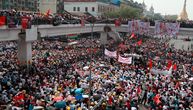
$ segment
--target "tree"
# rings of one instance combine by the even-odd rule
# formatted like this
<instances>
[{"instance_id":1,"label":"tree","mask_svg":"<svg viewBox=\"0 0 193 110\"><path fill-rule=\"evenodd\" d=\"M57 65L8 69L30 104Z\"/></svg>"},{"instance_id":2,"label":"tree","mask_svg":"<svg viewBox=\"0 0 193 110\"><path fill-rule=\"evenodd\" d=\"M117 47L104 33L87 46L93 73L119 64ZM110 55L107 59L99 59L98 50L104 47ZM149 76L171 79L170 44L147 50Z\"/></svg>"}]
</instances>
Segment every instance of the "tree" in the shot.
<instances>
[{"instance_id":1,"label":"tree","mask_svg":"<svg viewBox=\"0 0 193 110\"><path fill-rule=\"evenodd\" d=\"M163 18L161 14L159 13L155 13L154 15L148 14L145 16L145 19L156 20L163 20Z\"/></svg>"},{"instance_id":2,"label":"tree","mask_svg":"<svg viewBox=\"0 0 193 110\"><path fill-rule=\"evenodd\" d=\"M110 18L119 18L117 17L126 18L140 18L142 14L142 10L137 8L129 7L124 7L126 8L121 8L118 10L117 11L104 13L104 15Z\"/></svg>"},{"instance_id":3,"label":"tree","mask_svg":"<svg viewBox=\"0 0 193 110\"><path fill-rule=\"evenodd\" d=\"M153 19L156 20L163 20L163 18L161 14L159 13L155 13Z\"/></svg>"},{"instance_id":4,"label":"tree","mask_svg":"<svg viewBox=\"0 0 193 110\"><path fill-rule=\"evenodd\" d=\"M165 15L165 17L163 17L167 20L177 20L178 16L179 15Z\"/></svg>"}]
</instances>

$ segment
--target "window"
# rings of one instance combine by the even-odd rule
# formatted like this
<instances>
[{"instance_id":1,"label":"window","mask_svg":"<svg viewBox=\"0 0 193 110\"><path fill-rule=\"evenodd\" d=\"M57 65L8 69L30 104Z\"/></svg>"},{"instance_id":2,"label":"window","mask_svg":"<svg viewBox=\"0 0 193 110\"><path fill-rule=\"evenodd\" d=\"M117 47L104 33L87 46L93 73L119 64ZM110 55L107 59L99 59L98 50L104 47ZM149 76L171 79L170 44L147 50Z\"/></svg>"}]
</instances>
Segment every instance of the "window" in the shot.
<instances>
[{"instance_id":1,"label":"window","mask_svg":"<svg viewBox=\"0 0 193 110\"><path fill-rule=\"evenodd\" d=\"M87 12L88 11L88 7L85 7L85 11Z\"/></svg>"},{"instance_id":2,"label":"window","mask_svg":"<svg viewBox=\"0 0 193 110\"><path fill-rule=\"evenodd\" d=\"M77 7L77 11L80 11L80 7Z\"/></svg>"},{"instance_id":3,"label":"window","mask_svg":"<svg viewBox=\"0 0 193 110\"><path fill-rule=\"evenodd\" d=\"M95 11L95 7L92 7L92 11L94 12Z\"/></svg>"},{"instance_id":4,"label":"window","mask_svg":"<svg viewBox=\"0 0 193 110\"><path fill-rule=\"evenodd\" d=\"M76 11L76 7L73 7L73 11Z\"/></svg>"}]
</instances>

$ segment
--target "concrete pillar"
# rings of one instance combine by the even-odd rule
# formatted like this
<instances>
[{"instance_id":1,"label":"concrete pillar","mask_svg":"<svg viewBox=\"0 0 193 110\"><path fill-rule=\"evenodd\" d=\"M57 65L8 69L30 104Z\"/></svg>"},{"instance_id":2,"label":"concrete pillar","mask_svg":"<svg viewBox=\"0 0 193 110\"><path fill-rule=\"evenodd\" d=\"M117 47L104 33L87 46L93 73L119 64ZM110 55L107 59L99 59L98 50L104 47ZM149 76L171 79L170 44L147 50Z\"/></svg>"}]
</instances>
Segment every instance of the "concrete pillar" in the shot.
<instances>
[{"instance_id":1,"label":"concrete pillar","mask_svg":"<svg viewBox=\"0 0 193 110\"><path fill-rule=\"evenodd\" d=\"M32 42L36 40L37 40L38 35L37 31L37 27L32 27L31 29L27 29L24 31L18 34L19 39L18 40L18 58L21 65L25 65L29 64L28 62L30 61L31 63L32 57Z\"/></svg>"},{"instance_id":2,"label":"concrete pillar","mask_svg":"<svg viewBox=\"0 0 193 110\"><path fill-rule=\"evenodd\" d=\"M19 38L18 43L18 57L20 64L24 65L22 64L26 65L28 62L29 61L33 60L32 59L32 42L26 42L26 40L22 38Z\"/></svg>"}]
</instances>

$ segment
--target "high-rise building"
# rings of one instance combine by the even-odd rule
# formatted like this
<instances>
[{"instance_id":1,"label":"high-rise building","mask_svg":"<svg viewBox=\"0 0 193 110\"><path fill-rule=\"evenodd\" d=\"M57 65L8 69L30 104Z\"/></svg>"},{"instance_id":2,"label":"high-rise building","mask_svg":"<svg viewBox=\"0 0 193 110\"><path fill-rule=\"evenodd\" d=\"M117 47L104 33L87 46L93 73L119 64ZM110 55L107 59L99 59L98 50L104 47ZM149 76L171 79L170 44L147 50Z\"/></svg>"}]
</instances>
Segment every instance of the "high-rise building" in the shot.
<instances>
[{"instance_id":1,"label":"high-rise building","mask_svg":"<svg viewBox=\"0 0 193 110\"><path fill-rule=\"evenodd\" d=\"M0 0L0 9L3 10L8 10L13 9L21 11L36 11L37 7L36 9L36 0Z\"/></svg>"}]
</instances>

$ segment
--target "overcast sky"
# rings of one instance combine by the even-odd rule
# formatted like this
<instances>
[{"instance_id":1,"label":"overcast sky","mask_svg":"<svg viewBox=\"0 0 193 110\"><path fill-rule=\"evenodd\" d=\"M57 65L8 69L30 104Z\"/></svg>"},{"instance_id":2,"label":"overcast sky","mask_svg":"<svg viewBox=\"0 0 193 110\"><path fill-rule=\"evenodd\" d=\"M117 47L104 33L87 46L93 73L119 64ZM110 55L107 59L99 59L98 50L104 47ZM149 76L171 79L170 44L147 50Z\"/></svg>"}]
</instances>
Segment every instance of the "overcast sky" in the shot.
<instances>
[{"instance_id":1,"label":"overcast sky","mask_svg":"<svg viewBox=\"0 0 193 110\"><path fill-rule=\"evenodd\" d=\"M149 9L152 4L154 8L156 13L160 13L164 15L167 14L173 14L177 15L175 14L179 15L182 10L184 2L184 0L144 0L145 2L146 6L147 4L147 9ZM193 20L193 0L187 0L187 12L190 20ZM144 2L143 1L143 0L133 0L136 1L140 3Z\"/></svg>"}]
</instances>

